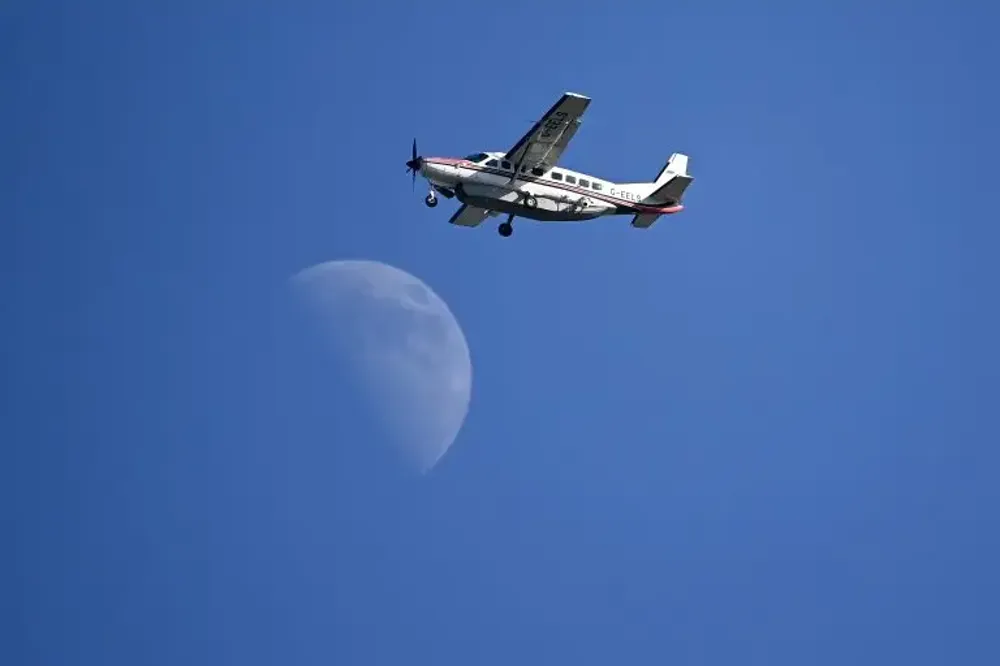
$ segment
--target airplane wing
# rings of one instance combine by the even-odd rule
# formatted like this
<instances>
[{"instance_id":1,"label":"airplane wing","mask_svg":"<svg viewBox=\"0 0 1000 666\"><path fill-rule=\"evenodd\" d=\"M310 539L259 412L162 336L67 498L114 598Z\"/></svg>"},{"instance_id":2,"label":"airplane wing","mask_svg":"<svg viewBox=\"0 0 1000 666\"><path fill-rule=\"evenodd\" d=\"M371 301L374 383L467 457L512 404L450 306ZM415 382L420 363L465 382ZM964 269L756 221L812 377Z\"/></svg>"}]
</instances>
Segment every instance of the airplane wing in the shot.
<instances>
[{"instance_id":1,"label":"airplane wing","mask_svg":"<svg viewBox=\"0 0 1000 666\"><path fill-rule=\"evenodd\" d=\"M551 167L556 164L581 123L581 119L591 100L587 96L566 92L562 96L528 132L506 153L505 158L519 167L524 166L531 168L537 166Z\"/></svg>"},{"instance_id":2,"label":"airplane wing","mask_svg":"<svg viewBox=\"0 0 1000 666\"><path fill-rule=\"evenodd\" d=\"M488 210L464 204L456 212L449 221L452 224L469 227L476 227L491 213Z\"/></svg>"}]
</instances>

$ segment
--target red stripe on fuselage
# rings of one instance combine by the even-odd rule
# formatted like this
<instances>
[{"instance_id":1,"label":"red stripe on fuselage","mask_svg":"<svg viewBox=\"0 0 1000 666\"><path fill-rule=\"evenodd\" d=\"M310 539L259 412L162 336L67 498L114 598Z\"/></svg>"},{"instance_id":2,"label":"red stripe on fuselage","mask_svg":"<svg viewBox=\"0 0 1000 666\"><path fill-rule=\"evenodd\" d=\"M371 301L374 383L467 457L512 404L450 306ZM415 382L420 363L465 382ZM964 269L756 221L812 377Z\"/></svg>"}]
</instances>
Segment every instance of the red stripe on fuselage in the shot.
<instances>
[{"instance_id":1,"label":"red stripe on fuselage","mask_svg":"<svg viewBox=\"0 0 1000 666\"><path fill-rule=\"evenodd\" d=\"M424 158L424 163L437 164L447 166L456 166L466 161L460 158L430 157L432 158Z\"/></svg>"}]
</instances>

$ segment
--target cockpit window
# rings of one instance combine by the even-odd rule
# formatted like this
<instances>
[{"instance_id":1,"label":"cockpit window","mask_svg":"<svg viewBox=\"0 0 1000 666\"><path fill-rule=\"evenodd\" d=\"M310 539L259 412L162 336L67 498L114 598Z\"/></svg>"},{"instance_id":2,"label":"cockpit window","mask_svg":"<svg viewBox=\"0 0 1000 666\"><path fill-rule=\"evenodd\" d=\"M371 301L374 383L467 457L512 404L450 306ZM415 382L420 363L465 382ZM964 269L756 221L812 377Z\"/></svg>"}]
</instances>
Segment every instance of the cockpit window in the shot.
<instances>
[{"instance_id":1,"label":"cockpit window","mask_svg":"<svg viewBox=\"0 0 1000 666\"><path fill-rule=\"evenodd\" d=\"M480 162L488 157L488 155L480 152L480 153L471 154L465 157L464 159L471 162L476 163Z\"/></svg>"}]
</instances>

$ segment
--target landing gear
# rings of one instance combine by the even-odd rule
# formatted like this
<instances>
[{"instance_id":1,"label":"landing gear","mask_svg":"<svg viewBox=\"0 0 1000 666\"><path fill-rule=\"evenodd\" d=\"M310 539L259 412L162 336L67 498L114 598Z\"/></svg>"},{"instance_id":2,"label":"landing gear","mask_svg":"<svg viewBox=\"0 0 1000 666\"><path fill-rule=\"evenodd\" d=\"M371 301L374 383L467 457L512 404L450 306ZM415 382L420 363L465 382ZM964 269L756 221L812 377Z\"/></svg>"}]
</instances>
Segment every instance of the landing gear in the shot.
<instances>
[{"instance_id":1,"label":"landing gear","mask_svg":"<svg viewBox=\"0 0 1000 666\"><path fill-rule=\"evenodd\" d=\"M523 202L524 206L530 209L533 209L537 207L537 199L530 194L525 194Z\"/></svg>"},{"instance_id":2,"label":"landing gear","mask_svg":"<svg viewBox=\"0 0 1000 666\"><path fill-rule=\"evenodd\" d=\"M498 228L498 231L501 236L506 238L511 236L513 232L512 222L514 218L514 215L510 215L507 221L500 224Z\"/></svg>"},{"instance_id":3,"label":"landing gear","mask_svg":"<svg viewBox=\"0 0 1000 666\"><path fill-rule=\"evenodd\" d=\"M430 191L424 200L426 205L431 208L435 207L438 203L437 197L433 191Z\"/></svg>"}]
</instances>

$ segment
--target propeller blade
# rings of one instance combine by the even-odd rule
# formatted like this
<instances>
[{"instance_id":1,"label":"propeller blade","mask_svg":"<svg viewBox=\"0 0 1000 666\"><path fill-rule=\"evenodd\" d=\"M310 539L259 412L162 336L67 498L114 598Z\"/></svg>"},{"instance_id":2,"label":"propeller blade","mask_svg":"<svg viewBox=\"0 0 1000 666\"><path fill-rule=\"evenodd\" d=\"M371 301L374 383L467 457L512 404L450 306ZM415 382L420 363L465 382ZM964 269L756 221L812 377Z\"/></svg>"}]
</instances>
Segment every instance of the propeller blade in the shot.
<instances>
[{"instance_id":1,"label":"propeller blade","mask_svg":"<svg viewBox=\"0 0 1000 666\"><path fill-rule=\"evenodd\" d=\"M414 137L411 150L411 160L407 162L407 172L411 174L412 178L410 187L415 189L415 182L417 174L421 167L423 162L422 158L418 156L416 139Z\"/></svg>"}]
</instances>

